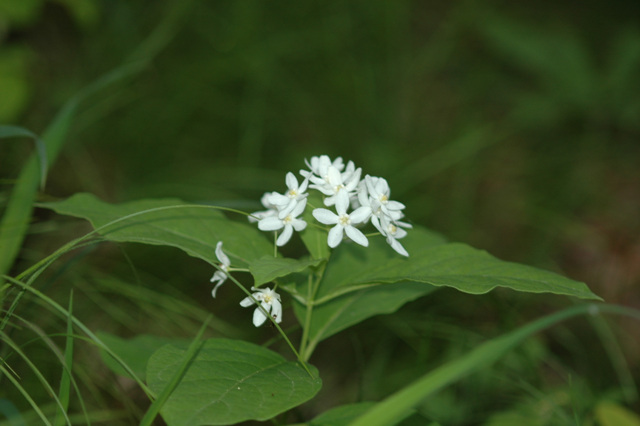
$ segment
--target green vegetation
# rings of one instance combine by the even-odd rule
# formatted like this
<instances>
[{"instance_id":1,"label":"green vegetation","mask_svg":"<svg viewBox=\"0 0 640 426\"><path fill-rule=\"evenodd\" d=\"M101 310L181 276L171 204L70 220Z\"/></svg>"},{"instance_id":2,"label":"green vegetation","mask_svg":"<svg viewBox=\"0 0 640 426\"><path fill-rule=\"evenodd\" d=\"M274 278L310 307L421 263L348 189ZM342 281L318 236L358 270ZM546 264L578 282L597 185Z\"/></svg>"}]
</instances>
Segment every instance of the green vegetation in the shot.
<instances>
[{"instance_id":1,"label":"green vegetation","mask_svg":"<svg viewBox=\"0 0 640 426\"><path fill-rule=\"evenodd\" d=\"M607 4L469 2L365 1L234 1L5 0L0 9L0 425L64 424L154 424L225 424L271 420L273 424L534 425L639 425L640 320L640 53L639 6L633 1ZM330 250L325 225L315 222L310 207L302 215L309 225L276 250L272 233L261 231L244 216L262 209L261 194L285 189L284 174L305 169L304 161L323 154L352 161L366 173L386 178L412 227L401 241L409 257L395 253L373 227L367 228L368 247L344 243ZM253 285L277 289L284 311L257 328L251 316L270 314L250 304ZM231 260L230 278L211 298L210 276L219 269L218 240ZM309 194L309 205L323 208L320 195Z\"/></svg>"}]
</instances>

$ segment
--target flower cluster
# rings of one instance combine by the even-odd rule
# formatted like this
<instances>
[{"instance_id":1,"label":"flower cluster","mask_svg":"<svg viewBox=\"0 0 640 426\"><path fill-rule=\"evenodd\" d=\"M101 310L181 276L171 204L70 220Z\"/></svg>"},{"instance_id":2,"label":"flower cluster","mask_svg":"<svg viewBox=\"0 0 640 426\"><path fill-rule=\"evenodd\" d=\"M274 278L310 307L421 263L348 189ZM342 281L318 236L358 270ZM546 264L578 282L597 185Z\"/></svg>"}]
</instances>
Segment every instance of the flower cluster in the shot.
<instances>
[{"instance_id":1,"label":"flower cluster","mask_svg":"<svg viewBox=\"0 0 640 426\"><path fill-rule=\"evenodd\" d=\"M408 253L398 240L408 235L405 229L412 228L410 224L402 221L404 204L390 199L390 187L385 179L368 175L362 176L362 169L356 168L352 160L345 164L340 157L332 161L327 155L317 156L306 162L308 169L300 170L300 175L304 178L301 183L292 172L287 173L285 181L287 188L284 193L270 192L264 194L261 201L266 210L255 212L249 216L249 220L257 223L259 229L265 231L281 231L276 241L276 246L283 246L292 238L293 231L300 232L307 227L306 221L300 217L307 206L308 189L319 191L323 196L324 207L313 208L312 216L322 224L331 226L327 239L328 246L335 249L345 237L366 248L369 244L367 236L359 229L370 222L397 253L408 257ZM269 316L278 324L282 319L282 308L280 296L274 289L252 287L253 293L239 302L242 307L257 306L253 314L253 324L257 327L265 323ZM218 288L228 279L230 271L238 270L231 267L230 259L222 250L222 242L218 242L214 251L220 263L210 281L216 284L211 293L215 299Z\"/></svg>"},{"instance_id":2,"label":"flower cluster","mask_svg":"<svg viewBox=\"0 0 640 426\"><path fill-rule=\"evenodd\" d=\"M345 235L354 242L363 246L368 246L368 239L359 228L370 222L397 253L408 257L408 253L398 240L407 235L405 228L411 228L410 224L402 221L404 204L390 199L390 187L384 178L367 175L363 178L361 168L356 168L352 160L346 163L339 157L333 161L326 155L312 157L307 163L308 169L300 170L300 174L304 179L300 185L293 172L286 175L287 190L283 193L271 192L263 195L262 203L266 210L253 213L249 220L258 222L258 229L266 231L282 231L275 243L280 247L290 240L294 230L300 232L306 228L307 223L299 217L303 212L307 203L307 189L316 190L323 194L325 207L333 207L335 212L326 208L315 208L311 214L317 221L325 225L333 225L329 231L327 241L329 247L334 248L341 243Z\"/></svg>"}]
</instances>

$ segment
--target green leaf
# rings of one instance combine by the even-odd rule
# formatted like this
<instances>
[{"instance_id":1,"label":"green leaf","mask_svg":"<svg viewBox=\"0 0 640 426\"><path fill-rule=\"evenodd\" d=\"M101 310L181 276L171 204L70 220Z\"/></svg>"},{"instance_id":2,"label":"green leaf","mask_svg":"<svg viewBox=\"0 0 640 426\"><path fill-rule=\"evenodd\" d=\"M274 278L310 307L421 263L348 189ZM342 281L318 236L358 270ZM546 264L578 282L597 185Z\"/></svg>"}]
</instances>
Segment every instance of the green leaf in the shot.
<instances>
[{"instance_id":1,"label":"green leaf","mask_svg":"<svg viewBox=\"0 0 640 426\"><path fill-rule=\"evenodd\" d=\"M18 126L0 125L0 138L28 137L34 141L39 161L40 171L40 184L41 188L44 187L47 171L47 156L46 147L43 141L34 133L24 128Z\"/></svg>"},{"instance_id":2,"label":"green leaf","mask_svg":"<svg viewBox=\"0 0 640 426\"><path fill-rule=\"evenodd\" d=\"M311 321L309 327L309 345L306 353L311 353L319 342L347 328L375 315L392 313L408 302L419 298L434 291L436 287L414 282L402 282L392 285L376 285L343 295L314 307ZM300 322L304 325L305 307L299 303L294 303L294 310Z\"/></svg>"},{"instance_id":3,"label":"green leaf","mask_svg":"<svg viewBox=\"0 0 640 426\"><path fill-rule=\"evenodd\" d=\"M520 264L502 261L485 252L460 243L446 243L421 227L416 227L401 241L409 252L410 258L401 257L389 249L383 250L386 243L380 238L370 240L370 247L364 248L351 244L343 244L337 248L331 259L320 287L318 295L320 299L343 292L346 288L371 283L393 283L401 281L413 281L436 286L449 286L464 292L474 294L484 294L497 287L503 287L518 291L537 293L545 292L582 298L600 300L584 283L574 281L551 272Z\"/></svg>"},{"instance_id":4,"label":"green leaf","mask_svg":"<svg viewBox=\"0 0 640 426\"><path fill-rule=\"evenodd\" d=\"M317 370L310 366L315 377L311 377L298 363L287 361L277 353L247 342L227 339L210 339L205 342L177 387L160 411L168 426L212 424L231 424L249 420L267 420L310 399L320 390L322 381L317 377ZM147 373L148 383L153 392L160 393L180 364L186 352L186 346L179 347L166 345L153 354L148 364Z\"/></svg>"},{"instance_id":5,"label":"green leaf","mask_svg":"<svg viewBox=\"0 0 640 426\"><path fill-rule=\"evenodd\" d=\"M178 200L171 199L157 200L142 200L115 205L106 203L89 194L77 194L61 202L43 204L42 207L49 208L59 213L88 219L101 235L110 241L130 242L177 247L190 255L204 260L213 265L220 263L215 254L215 247L218 241L224 241L223 251L231 258L232 266L244 266L272 252L272 246L257 228L244 223L236 222L226 218L216 207L199 205L190 205Z\"/></svg>"},{"instance_id":6,"label":"green leaf","mask_svg":"<svg viewBox=\"0 0 640 426\"><path fill-rule=\"evenodd\" d=\"M351 421L363 414L375 405L375 402L367 401L339 406L326 411L313 419L308 424L308 426L342 426L346 425Z\"/></svg>"},{"instance_id":7,"label":"green leaf","mask_svg":"<svg viewBox=\"0 0 640 426\"><path fill-rule=\"evenodd\" d=\"M140 379L145 380L147 363L152 354L160 348L168 344L188 344L189 340L148 335L138 335L131 339L124 339L117 336L101 332L96 334L103 343L123 360ZM102 349L100 354L103 361L113 372L121 376L130 377L123 367L111 356Z\"/></svg>"},{"instance_id":8,"label":"green leaf","mask_svg":"<svg viewBox=\"0 0 640 426\"><path fill-rule=\"evenodd\" d=\"M249 264L249 269L254 278L256 286L272 281L277 278L283 277L293 273L301 272L310 267L318 266L323 261L320 259L311 259L299 260L287 258L275 258L272 256L265 256Z\"/></svg>"}]
</instances>

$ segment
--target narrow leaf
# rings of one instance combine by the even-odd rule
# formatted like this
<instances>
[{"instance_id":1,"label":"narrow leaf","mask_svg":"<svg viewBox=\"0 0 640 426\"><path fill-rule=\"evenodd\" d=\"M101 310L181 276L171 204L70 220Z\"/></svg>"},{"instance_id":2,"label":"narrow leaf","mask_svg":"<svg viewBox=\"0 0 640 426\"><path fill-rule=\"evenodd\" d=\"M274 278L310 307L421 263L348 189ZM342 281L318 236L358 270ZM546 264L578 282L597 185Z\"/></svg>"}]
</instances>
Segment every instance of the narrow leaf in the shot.
<instances>
[{"instance_id":1,"label":"narrow leaf","mask_svg":"<svg viewBox=\"0 0 640 426\"><path fill-rule=\"evenodd\" d=\"M58 394L61 404L56 415L55 425L60 425L65 424L65 415L67 415L70 400L71 374L73 363L74 341L72 316L73 308L73 290L70 295L67 322L67 332L65 349L63 370Z\"/></svg>"},{"instance_id":2,"label":"narrow leaf","mask_svg":"<svg viewBox=\"0 0 640 426\"><path fill-rule=\"evenodd\" d=\"M48 165L46 147L43 141L34 133L22 127L9 125L0 125L0 138L26 137L34 140L34 142L39 162L40 187L43 188L46 181L47 169Z\"/></svg>"},{"instance_id":3,"label":"narrow leaf","mask_svg":"<svg viewBox=\"0 0 640 426\"><path fill-rule=\"evenodd\" d=\"M459 380L474 371L486 367L501 357L508 351L531 335L566 319L594 311L598 312L598 305L578 305L537 320L509 333L491 340L479 346L465 355L441 366L404 388L390 396L350 424L352 426L379 426L396 424L396 420L410 409L435 392L446 386Z\"/></svg>"},{"instance_id":4,"label":"narrow leaf","mask_svg":"<svg viewBox=\"0 0 640 426\"><path fill-rule=\"evenodd\" d=\"M187 370L202 346L201 338L208 325L208 320L206 320L201 327L196 336L187 349L178 367L164 387L158 394L157 398L151 405L140 423L140 426L147 426L151 425L161 409L179 384L183 378Z\"/></svg>"}]
</instances>

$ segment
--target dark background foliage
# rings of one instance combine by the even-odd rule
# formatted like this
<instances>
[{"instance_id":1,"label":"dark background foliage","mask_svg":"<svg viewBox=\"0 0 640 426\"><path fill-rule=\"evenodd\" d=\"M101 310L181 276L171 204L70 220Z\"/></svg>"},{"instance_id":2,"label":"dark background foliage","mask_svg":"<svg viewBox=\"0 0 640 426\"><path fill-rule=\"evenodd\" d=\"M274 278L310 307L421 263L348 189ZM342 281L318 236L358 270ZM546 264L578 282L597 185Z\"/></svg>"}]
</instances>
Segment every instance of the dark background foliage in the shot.
<instances>
[{"instance_id":1,"label":"dark background foliage","mask_svg":"<svg viewBox=\"0 0 640 426\"><path fill-rule=\"evenodd\" d=\"M388 179L395 199L405 202L408 219L507 259L550 269L586 283L608 302L640 307L640 172L640 3L635 1L449 2L389 1L129 1L9 0L0 5L0 120L40 132L64 103L103 73L144 56L155 42L162 47L143 72L83 103L61 158L52 169L42 199L63 198L84 190L112 202L155 197L178 197L190 201L228 205L251 211L258 208L262 192L283 189L285 172L304 168L304 159L321 153L352 160L367 173ZM524 296L503 292L474 297L443 291L425 301L412 303L395 316L367 321L354 331L334 338L315 357L327 384L350 383L342 392L322 394L308 412L353 400L381 398L422 371L490 337L570 301L550 296ZM577 413L589 419L589 403L621 388L608 345L595 326L583 323L559 328L528 346L497 370L475 377L424 406L422 413L446 424L473 423L509 406L540 411L539 404L563 391L551 404ZM249 323L232 301L205 301L209 268L170 250L110 246L86 254L91 264L49 290L60 290L63 301L71 286L112 279L136 281L142 287L177 293L203 311L229 310L223 317ZM143 308L151 296L135 301L114 283L109 291L112 311L95 317L95 326L171 334L194 330L192 322L176 328L168 320L160 324ZM40 214L16 272L51 250L71 232L80 232L74 223ZM0 146L3 203L30 148L28 144L4 143ZM617 321L612 328L637 379L640 351L635 326ZM140 312L136 327L113 317L130 303ZM515 388L527 398L500 399ZM637 397L627 394L625 403L638 408ZM85 297L106 297L104 293L87 291ZM344 348L345 357L331 356L337 348Z\"/></svg>"}]
</instances>

